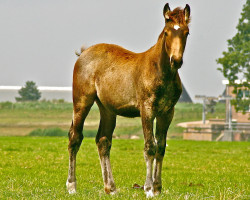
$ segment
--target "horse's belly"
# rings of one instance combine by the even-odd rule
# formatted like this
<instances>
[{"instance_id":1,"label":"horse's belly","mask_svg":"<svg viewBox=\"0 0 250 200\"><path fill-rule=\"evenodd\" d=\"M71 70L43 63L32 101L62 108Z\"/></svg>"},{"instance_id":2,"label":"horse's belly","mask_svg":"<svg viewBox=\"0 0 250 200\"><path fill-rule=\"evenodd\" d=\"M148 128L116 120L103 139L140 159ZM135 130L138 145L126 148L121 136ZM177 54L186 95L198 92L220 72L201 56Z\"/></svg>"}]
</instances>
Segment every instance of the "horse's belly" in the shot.
<instances>
[{"instance_id":1,"label":"horse's belly","mask_svg":"<svg viewBox=\"0 0 250 200\"><path fill-rule=\"evenodd\" d=\"M123 116L126 117L138 117L140 116L140 112L136 105L137 104L133 101L121 101L125 99L112 97L109 98L108 99L106 94L106 98L99 97L99 99L103 106L109 110L117 115Z\"/></svg>"},{"instance_id":2,"label":"horse's belly","mask_svg":"<svg viewBox=\"0 0 250 200\"><path fill-rule=\"evenodd\" d=\"M140 116L140 112L138 108L138 105L135 90L132 84L128 83L121 83L123 82L118 83L114 80L111 81L104 81L106 82L101 81L100 84L97 84L97 94L98 98L103 105L108 109L118 115L124 116L127 117L135 117Z\"/></svg>"},{"instance_id":3,"label":"horse's belly","mask_svg":"<svg viewBox=\"0 0 250 200\"><path fill-rule=\"evenodd\" d=\"M124 105L120 107L116 108L115 108L111 105L110 107L114 113L116 113L118 115L126 117L139 117L140 115L140 113L139 108L138 110L135 106L131 105Z\"/></svg>"}]
</instances>

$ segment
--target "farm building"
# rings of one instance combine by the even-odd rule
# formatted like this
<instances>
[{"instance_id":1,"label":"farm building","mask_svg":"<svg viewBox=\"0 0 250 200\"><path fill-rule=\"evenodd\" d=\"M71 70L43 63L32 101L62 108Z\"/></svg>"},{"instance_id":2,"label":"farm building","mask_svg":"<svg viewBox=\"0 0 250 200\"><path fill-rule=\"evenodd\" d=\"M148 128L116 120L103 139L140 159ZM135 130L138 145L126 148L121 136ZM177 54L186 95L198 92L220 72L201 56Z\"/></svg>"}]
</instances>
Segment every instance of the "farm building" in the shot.
<instances>
[{"instance_id":1,"label":"farm building","mask_svg":"<svg viewBox=\"0 0 250 200\"><path fill-rule=\"evenodd\" d=\"M232 117L231 115L232 121L239 123L250 123L249 119L250 111L250 105L248 106L248 110L245 115L241 112L236 112L235 108L232 105ZM226 88L224 93L222 94L226 94L223 96L231 96L232 98L236 98L236 94L233 93L233 86L228 86L227 83L228 83L227 81L223 81L224 84L226 84ZM240 88L240 93L238 94L243 96L243 100L244 98L248 98L250 97L250 93L249 89L242 87L244 88ZM226 101L226 105L228 108L228 101ZM229 114L230 113L227 113L227 117Z\"/></svg>"},{"instance_id":2,"label":"farm building","mask_svg":"<svg viewBox=\"0 0 250 200\"><path fill-rule=\"evenodd\" d=\"M186 89L182 83L182 90L183 90L180 98L178 102L192 103L192 100L189 95Z\"/></svg>"},{"instance_id":3,"label":"farm building","mask_svg":"<svg viewBox=\"0 0 250 200\"><path fill-rule=\"evenodd\" d=\"M202 123L202 121L192 122L180 123L179 126L186 128L183 134L183 138L189 140L206 140L210 141L214 140L218 141L222 140L223 141L234 141L249 140L250 136L250 104L249 109L244 115L243 112L236 112L235 108L230 103L230 99L237 97L233 92L233 87L228 85L228 81L223 81L222 83L227 86L223 93L221 102L225 102L226 110L226 119L215 119L207 120L205 124ZM241 91L240 95L244 98L249 98L250 94L249 93L249 89L242 87L240 91Z\"/></svg>"}]
</instances>

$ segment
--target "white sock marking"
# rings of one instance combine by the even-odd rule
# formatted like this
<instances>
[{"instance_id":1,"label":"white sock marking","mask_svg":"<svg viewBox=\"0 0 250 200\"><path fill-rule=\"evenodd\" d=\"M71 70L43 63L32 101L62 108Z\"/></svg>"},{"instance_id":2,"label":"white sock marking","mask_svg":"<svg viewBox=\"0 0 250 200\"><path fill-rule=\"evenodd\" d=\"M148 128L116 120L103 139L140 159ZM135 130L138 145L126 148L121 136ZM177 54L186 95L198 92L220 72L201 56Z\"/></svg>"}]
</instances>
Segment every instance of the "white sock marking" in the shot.
<instances>
[{"instance_id":1,"label":"white sock marking","mask_svg":"<svg viewBox=\"0 0 250 200\"><path fill-rule=\"evenodd\" d=\"M69 183L67 179L66 185L67 189L69 193L69 194L73 194L76 193L76 182Z\"/></svg>"},{"instance_id":2,"label":"white sock marking","mask_svg":"<svg viewBox=\"0 0 250 200\"><path fill-rule=\"evenodd\" d=\"M150 198L154 197L154 195L152 189L146 192L146 198Z\"/></svg>"}]
</instances>

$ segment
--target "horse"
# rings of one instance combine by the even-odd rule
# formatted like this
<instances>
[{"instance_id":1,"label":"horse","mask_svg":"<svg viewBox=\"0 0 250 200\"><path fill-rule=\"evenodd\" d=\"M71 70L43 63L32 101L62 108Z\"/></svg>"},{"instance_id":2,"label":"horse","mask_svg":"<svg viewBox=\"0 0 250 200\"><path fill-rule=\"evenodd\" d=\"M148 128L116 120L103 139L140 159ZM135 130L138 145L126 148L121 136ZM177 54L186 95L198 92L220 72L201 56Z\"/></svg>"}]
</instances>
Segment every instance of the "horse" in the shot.
<instances>
[{"instance_id":1,"label":"horse","mask_svg":"<svg viewBox=\"0 0 250 200\"><path fill-rule=\"evenodd\" d=\"M165 25L163 30L159 36L156 44L148 50L142 53L135 53L113 44L107 44L103 43L94 45L82 51L74 66L72 90L73 102L73 117L71 126L68 134L69 138L68 150L69 152L69 167L68 176L66 184L67 189L70 194L76 192L76 177L75 173L76 163L76 156L82 142L83 136L82 132L85 120L94 102L98 105L100 113L100 122L98 131L95 139L99 155L104 185L104 189L107 194L115 194L116 188L111 169L110 160L110 153L112 142L112 137L116 124L116 115L127 117L141 117L144 139L144 156L146 164L146 180L143 188L148 198L149 197L160 194L162 187L161 175L163 158L165 153L167 132L174 114L174 107L178 100L182 92L182 87L180 78L178 72L183 63L183 55L189 33L190 13L190 7L187 3L184 9L175 8L172 12L168 3L164 6L163 13L165 21ZM154 136L153 129L153 123L156 118L156 130Z\"/></svg>"}]
</instances>

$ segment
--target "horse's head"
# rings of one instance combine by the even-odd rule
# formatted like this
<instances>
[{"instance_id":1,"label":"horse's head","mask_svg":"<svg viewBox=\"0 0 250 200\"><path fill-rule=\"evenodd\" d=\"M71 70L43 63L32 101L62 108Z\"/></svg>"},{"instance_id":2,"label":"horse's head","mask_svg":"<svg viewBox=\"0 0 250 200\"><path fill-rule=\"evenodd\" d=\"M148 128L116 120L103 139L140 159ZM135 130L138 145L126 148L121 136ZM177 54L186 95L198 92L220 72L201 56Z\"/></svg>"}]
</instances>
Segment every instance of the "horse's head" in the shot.
<instances>
[{"instance_id":1,"label":"horse's head","mask_svg":"<svg viewBox=\"0 0 250 200\"><path fill-rule=\"evenodd\" d=\"M180 68L183 62L183 55L185 48L187 38L189 33L189 29L188 25L190 21L190 8L188 4L186 4L186 6L183 10L179 8L177 8L172 11L171 11L168 3L167 3L164 8L163 13L165 20L164 35L165 33L165 46L166 52L170 61L171 67Z\"/></svg>"}]
</instances>

